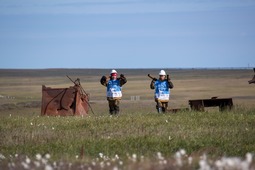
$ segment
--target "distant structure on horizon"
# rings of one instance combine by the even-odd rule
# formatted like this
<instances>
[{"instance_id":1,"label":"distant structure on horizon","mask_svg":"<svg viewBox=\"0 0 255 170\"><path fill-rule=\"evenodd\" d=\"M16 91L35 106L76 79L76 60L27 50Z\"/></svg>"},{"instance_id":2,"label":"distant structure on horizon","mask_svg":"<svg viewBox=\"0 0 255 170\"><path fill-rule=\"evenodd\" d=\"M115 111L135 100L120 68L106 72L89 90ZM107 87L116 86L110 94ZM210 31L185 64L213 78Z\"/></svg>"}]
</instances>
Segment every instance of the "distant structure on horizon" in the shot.
<instances>
[{"instance_id":1,"label":"distant structure on horizon","mask_svg":"<svg viewBox=\"0 0 255 170\"><path fill-rule=\"evenodd\" d=\"M249 84L250 84L254 83L255 85L255 68L253 68L254 74L253 79L247 82L249 82Z\"/></svg>"}]
</instances>

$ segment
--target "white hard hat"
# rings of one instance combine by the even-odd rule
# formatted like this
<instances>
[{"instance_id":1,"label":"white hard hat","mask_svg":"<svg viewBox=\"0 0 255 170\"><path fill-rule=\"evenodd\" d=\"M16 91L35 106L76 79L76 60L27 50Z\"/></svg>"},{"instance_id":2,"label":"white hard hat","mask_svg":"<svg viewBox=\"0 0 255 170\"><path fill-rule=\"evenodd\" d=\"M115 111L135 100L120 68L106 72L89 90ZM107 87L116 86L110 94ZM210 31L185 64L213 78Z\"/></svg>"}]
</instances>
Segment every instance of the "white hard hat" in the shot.
<instances>
[{"instance_id":1,"label":"white hard hat","mask_svg":"<svg viewBox=\"0 0 255 170\"><path fill-rule=\"evenodd\" d=\"M159 75L161 75L166 76L166 72L163 70L162 69L159 73Z\"/></svg>"},{"instance_id":2,"label":"white hard hat","mask_svg":"<svg viewBox=\"0 0 255 170\"><path fill-rule=\"evenodd\" d=\"M117 71L116 70L112 70L110 74L117 73Z\"/></svg>"}]
</instances>

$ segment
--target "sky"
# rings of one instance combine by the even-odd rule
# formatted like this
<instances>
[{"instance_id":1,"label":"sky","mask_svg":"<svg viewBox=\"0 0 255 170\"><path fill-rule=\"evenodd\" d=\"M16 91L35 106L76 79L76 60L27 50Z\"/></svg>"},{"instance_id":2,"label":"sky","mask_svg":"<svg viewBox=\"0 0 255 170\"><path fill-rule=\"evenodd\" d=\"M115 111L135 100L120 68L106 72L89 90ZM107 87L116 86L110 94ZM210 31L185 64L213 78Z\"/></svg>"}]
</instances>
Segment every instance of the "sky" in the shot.
<instances>
[{"instance_id":1,"label":"sky","mask_svg":"<svg viewBox=\"0 0 255 170\"><path fill-rule=\"evenodd\" d=\"M35 0L0 0L0 68L23 68L27 69L40 68L200 68L243 67L255 67L255 0L249 0Z\"/></svg>"}]
</instances>

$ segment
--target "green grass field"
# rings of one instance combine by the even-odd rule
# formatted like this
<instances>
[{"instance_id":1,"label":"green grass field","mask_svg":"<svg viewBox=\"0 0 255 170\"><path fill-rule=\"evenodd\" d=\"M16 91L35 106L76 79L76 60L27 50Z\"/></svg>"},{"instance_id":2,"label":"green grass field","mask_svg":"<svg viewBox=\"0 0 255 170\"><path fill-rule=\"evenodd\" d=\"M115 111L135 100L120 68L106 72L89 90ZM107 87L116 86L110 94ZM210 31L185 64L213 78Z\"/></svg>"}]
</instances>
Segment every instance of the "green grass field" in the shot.
<instances>
[{"instance_id":1,"label":"green grass field","mask_svg":"<svg viewBox=\"0 0 255 170\"><path fill-rule=\"evenodd\" d=\"M15 163L19 167L22 163L23 156L36 160L35 154L51 154L50 166L54 167L54 161L64 160L76 164L73 168L83 165L85 169L100 169L102 161L106 170L107 162L111 159L108 169L116 168L121 169L167 169L171 168L182 169L197 169L201 167L200 162L205 158L199 158L205 153L214 163L207 162L212 167L218 167L216 162L225 156L230 157L239 157L244 161L246 153L255 153L255 85L249 85L247 81L253 77L251 70L198 70L194 69L186 70L171 69L166 71L171 75L175 87L171 92L170 108L188 108L188 99L210 98L214 96L223 97L232 97L235 105L233 110L219 113L218 108L208 108L205 112L183 111L174 114L172 113L160 114L156 113L153 91L149 89L150 80L146 75L150 73L156 75L159 70L119 70L127 76L128 82L123 89L124 96L121 102L121 115L112 117L108 113L108 106L105 97L105 88L98 83L101 76L107 74L108 70L60 70L0 70L0 160L0 168L11 167L10 162ZM95 113L85 117L54 117L40 116L41 84L53 87L68 87L73 85L65 76L67 74L75 78L79 77L85 90L90 93L92 106ZM183 166L179 166L176 154L181 149L187 150L182 159ZM130 96L140 96L140 101L130 101ZM118 155L119 162L111 160ZM193 158L193 162L188 164L188 158ZM254 160L249 166L254 168ZM163 155L164 159L159 158L159 153ZM106 157L99 157L101 152ZM6 159L1 159L1 154L5 156ZM120 160L124 162L121 165Z\"/></svg>"}]
</instances>

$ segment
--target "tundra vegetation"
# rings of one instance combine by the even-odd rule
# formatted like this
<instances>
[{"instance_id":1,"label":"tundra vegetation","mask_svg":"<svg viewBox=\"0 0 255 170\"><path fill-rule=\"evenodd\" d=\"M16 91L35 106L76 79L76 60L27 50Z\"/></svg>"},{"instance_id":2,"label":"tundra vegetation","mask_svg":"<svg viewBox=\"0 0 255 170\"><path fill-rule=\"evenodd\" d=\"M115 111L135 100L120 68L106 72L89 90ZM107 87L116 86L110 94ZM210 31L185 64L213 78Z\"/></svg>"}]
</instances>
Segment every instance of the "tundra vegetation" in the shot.
<instances>
[{"instance_id":1,"label":"tundra vegetation","mask_svg":"<svg viewBox=\"0 0 255 170\"><path fill-rule=\"evenodd\" d=\"M153 100L153 91L149 89L150 78L146 77L148 73L156 76L158 70L148 69L134 70L116 70L127 77L128 82L123 89L123 99L121 103L121 113L117 116L109 116L107 102L105 98L105 89L98 83L101 75L107 74L109 70L56 69L58 70L0 70L0 169L7 169L128 169L234 169L255 169L254 157L255 149L255 86L247 84L253 74L251 70L221 69L217 70L197 69L174 69L166 70L170 75L175 86L171 93L170 108L184 108L181 112L161 114L156 113L155 104ZM79 77L84 88L90 95L90 101L95 113L84 117L56 117L40 116L41 84L53 87L68 87L73 85L65 76L66 74L75 78ZM197 112L188 110L188 99L210 98L214 96L223 97L233 97L234 109L221 112L216 108L206 108L205 112ZM130 100L133 96L140 96L135 100Z\"/></svg>"}]
</instances>

